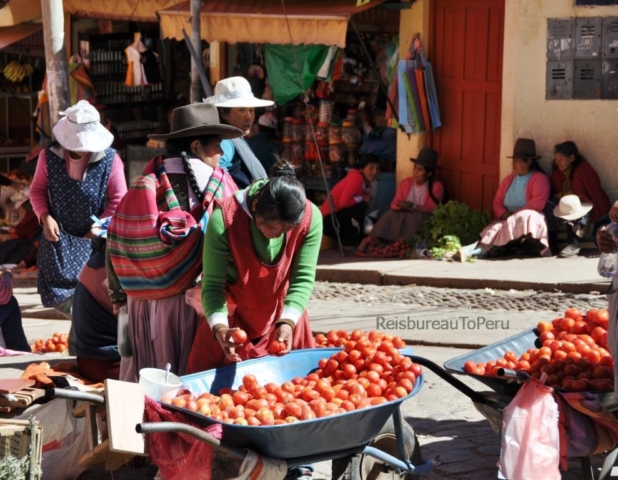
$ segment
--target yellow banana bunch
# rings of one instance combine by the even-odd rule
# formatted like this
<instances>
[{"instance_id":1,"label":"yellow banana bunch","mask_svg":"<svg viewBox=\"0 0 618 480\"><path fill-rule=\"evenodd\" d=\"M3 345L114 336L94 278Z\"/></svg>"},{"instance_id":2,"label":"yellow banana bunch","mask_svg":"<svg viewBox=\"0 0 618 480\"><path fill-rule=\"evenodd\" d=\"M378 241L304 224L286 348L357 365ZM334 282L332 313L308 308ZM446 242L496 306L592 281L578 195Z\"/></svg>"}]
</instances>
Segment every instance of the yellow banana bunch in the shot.
<instances>
[{"instance_id":1,"label":"yellow banana bunch","mask_svg":"<svg viewBox=\"0 0 618 480\"><path fill-rule=\"evenodd\" d=\"M23 64L13 60L3 69L3 73L4 77L10 81L17 83L22 82L24 79L32 74L34 69L29 63Z\"/></svg>"}]
</instances>

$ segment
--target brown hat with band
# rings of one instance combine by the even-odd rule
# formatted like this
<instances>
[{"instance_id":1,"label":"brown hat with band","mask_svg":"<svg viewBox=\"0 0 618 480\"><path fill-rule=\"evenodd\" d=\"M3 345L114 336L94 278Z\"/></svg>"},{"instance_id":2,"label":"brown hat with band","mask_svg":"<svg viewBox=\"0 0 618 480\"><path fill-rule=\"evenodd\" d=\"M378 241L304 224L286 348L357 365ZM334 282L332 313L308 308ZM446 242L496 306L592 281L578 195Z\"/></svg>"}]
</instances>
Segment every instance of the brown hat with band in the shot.
<instances>
[{"instance_id":1,"label":"brown hat with band","mask_svg":"<svg viewBox=\"0 0 618 480\"><path fill-rule=\"evenodd\" d=\"M432 148L424 147L420 152L416 159L412 158L410 160L414 163L424 167L428 169L435 169L440 168L437 163L439 156L438 152Z\"/></svg>"},{"instance_id":2,"label":"brown hat with band","mask_svg":"<svg viewBox=\"0 0 618 480\"><path fill-rule=\"evenodd\" d=\"M536 150L535 141L531 139L523 138L518 138L515 143L513 151L513 155L506 158L536 159L540 159L542 156L536 154Z\"/></svg>"},{"instance_id":3,"label":"brown hat with band","mask_svg":"<svg viewBox=\"0 0 618 480\"><path fill-rule=\"evenodd\" d=\"M229 139L243 136L242 130L229 125L221 124L219 118L217 109L213 104L195 103L174 109L172 113L171 130L169 134L152 134L147 136L151 139L158 141L166 141L171 139L191 137L198 137L204 135L217 135L224 139Z\"/></svg>"}]
</instances>

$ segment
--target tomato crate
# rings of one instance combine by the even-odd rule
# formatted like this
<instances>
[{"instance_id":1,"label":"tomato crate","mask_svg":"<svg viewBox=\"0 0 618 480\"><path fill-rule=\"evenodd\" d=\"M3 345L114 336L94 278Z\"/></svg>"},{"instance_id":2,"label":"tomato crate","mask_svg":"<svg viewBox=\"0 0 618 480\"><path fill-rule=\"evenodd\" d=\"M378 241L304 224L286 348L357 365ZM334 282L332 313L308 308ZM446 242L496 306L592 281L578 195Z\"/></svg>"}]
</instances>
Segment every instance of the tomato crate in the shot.
<instances>
[{"instance_id":1,"label":"tomato crate","mask_svg":"<svg viewBox=\"0 0 618 480\"><path fill-rule=\"evenodd\" d=\"M14 472L17 468L20 473L12 473L8 478L21 478L29 480L40 480L42 477L41 465L42 461L42 428L37 421L6 419L0 419L0 473L4 474L10 472ZM16 465L18 461L22 466Z\"/></svg>"}]
</instances>

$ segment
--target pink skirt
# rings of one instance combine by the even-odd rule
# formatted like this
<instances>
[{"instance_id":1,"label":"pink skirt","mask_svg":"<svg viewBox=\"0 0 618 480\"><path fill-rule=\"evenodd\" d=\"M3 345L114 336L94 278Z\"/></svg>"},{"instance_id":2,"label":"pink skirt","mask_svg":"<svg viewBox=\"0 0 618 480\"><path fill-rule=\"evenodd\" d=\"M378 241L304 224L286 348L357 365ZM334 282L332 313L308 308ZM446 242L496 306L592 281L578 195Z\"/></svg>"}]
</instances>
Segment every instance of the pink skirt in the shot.
<instances>
[{"instance_id":1,"label":"pink skirt","mask_svg":"<svg viewBox=\"0 0 618 480\"><path fill-rule=\"evenodd\" d=\"M541 256L551 256L551 252L549 248L547 224L543 213L532 210L522 210L512 215L505 220L497 220L489 224L481 233L481 238L480 243L497 247L503 246L512 241L517 240L529 234L532 238L540 240L546 248L541 252Z\"/></svg>"}]
</instances>

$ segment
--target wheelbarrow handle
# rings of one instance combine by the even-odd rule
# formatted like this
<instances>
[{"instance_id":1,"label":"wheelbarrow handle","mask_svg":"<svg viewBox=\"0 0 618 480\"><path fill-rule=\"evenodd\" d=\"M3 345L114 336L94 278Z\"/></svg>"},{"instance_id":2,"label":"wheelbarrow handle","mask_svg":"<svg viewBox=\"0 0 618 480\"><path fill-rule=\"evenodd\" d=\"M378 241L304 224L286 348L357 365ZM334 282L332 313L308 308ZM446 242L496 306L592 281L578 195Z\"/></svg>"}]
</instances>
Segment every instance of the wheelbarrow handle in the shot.
<instances>
[{"instance_id":1,"label":"wheelbarrow handle","mask_svg":"<svg viewBox=\"0 0 618 480\"><path fill-rule=\"evenodd\" d=\"M427 368L468 397L475 403L488 404L488 400L484 396L472 389L436 364L425 358L412 355L406 355L415 363Z\"/></svg>"},{"instance_id":2,"label":"wheelbarrow handle","mask_svg":"<svg viewBox=\"0 0 618 480\"><path fill-rule=\"evenodd\" d=\"M141 434L164 433L183 433L203 442L219 450L229 454L237 458L242 459L246 458L247 450L222 443L220 440L208 433L195 427L178 422L154 422L152 423L138 423L135 428L136 432Z\"/></svg>"},{"instance_id":3,"label":"wheelbarrow handle","mask_svg":"<svg viewBox=\"0 0 618 480\"><path fill-rule=\"evenodd\" d=\"M530 375L526 372L513 370L513 369L500 368L496 370L496 374L500 377L525 381L530 379Z\"/></svg>"},{"instance_id":4,"label":"wheelbarrow handle","mask_svg":"<svg viewBox=\"0 0 618 480\"><path fill-rule=\"evenodd\" d=\"M72 400L76 400L105 405L105 398L101 395L69 389L58 388L54 388L49 390L49 396L51 399L58 398Z\"/></svg>"}]
</instances>

